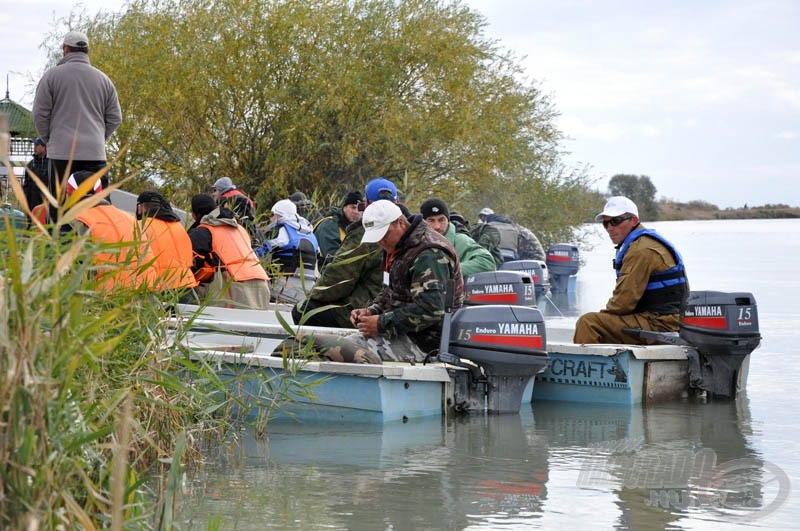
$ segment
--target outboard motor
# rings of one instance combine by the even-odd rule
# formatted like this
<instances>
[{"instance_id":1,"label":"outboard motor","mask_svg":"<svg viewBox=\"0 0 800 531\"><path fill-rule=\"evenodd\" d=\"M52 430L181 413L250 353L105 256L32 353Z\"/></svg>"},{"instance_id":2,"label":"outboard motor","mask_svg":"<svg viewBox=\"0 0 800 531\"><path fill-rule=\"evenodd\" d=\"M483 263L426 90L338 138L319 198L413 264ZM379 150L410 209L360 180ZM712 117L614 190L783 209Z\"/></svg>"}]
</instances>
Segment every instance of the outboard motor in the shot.
<instances>
[{"instance_id":1,"label":"outboard motor","mask_svg":"<svg viewBox=\"0 0 800 531\"><path fill-rule=\"evenodd\" d=\"M570 280L574 278L578 271L580 266L579 253L578 247L572 244L560 243L549 247L546 254L546 264L548 269L550 286L553 293L565 293L569 291L574 291L574 284L570 287Z\"/></svg>"},{"instance_id":2,"label":"outboard motor","mask_svg":"<svg viewBox=\"0 0 800 531\"><path fill-rule=\"evenodd\" d=\"M534 282L535 296L537 299L548 290L550 286L548 282L547 266L544 261L534 260L515 260L513 261L505 262L499 266L499 270L504 271L517 271L525 273L531 276Z\"/></svg>"},{"instance_id":3,"label":"outboard motor","mask_svg":"<svg viewBox=\"0 0 800 531\"><path fill-rule=\"evenodd\" d=\"M735 398L737 388L737 375L744 359L759 346L761 338L759 331L756 301L752 294L743 292L691 291L686 307L682 314L678 333L658 332L624 328L625 332L633 336L650 339L660 343L692 347L686 350L689 364L689 387L703 391L713 397Z\"/></svg>"},{"instance_id":4,"label":"outboard motor","mask_svg":"<svg viewBox=\"0 0 800 531\"><path fill-rule=\"evenodd\" d=\"M743 292L729 293L714 291L692 291L689 297L686 308L683 313L679 330L679 336L697 349L698 355L689 355L689 368L690 386L705 390L709 395L733 398L736 393L736 376L744 358L759 346L761 338L759 330L756 302L752 294Z\"/></svg>"},{"instance_id":5,"label":"outboard motor","mask_svg":"<svg viewBox=\"0 0 800 531\"><path fill-rule=\"evenodd\" d=\"M460 411L483 411L484 407L491 413L519 413L523 392L533 376L545 368L547 363L546 336L543 316L539 310L531 307L503 305L481 305L461 308L454 313L446 313L443 322L442 339L438 360L467 370L450 369L450 375L454 382L450 406Z\"/></svg>"},{"instance_id":6,"label":"outboard motor","mask_svg":"<svg viewBox=\"0 0 800 531\"><path fill-rule=\"evenodd\" d=\"M517 271L490 271L473 274L467 277L464 284L465 305L470 306L490 304L508 304L524 306L536 306L536 301L534 281L529 274Z\"/></svg>"}]
</instances>

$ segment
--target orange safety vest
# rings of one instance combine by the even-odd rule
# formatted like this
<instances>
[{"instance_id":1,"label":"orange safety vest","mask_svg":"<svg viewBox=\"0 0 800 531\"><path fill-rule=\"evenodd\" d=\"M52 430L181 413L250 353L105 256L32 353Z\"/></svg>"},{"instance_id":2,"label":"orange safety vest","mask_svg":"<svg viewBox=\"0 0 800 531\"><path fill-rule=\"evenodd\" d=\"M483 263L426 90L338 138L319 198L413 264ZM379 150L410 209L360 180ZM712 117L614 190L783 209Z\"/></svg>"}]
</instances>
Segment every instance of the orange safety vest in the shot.
<instances>
[{"instance_id":1,"label":"orange safety vest","mask_svg":"<svg viewBox=\"0 0 800 531\"><path fill-rule=\"evenodd\" d=\"M140 230L145 234L150 250L155 258L154 266L158 274L160 284L166 289L192 288L198 285L191 268L193 261L192 243L187 233L179 221L166 221L155 218L145 218L139 222Z\"/></svg>"},{"instance_id":2,"label":"orange safety vest","mask_svg":"<svg viewBox=\"0 0 800 531\"><path fill-rule=\"evenodd\" d=\"M118 286L137 287L151 287L156 285L157 273L153 266L154 256L147 248L140 243L136 245L137 239L134 233L135 217L111 205L100 204L87 210L78 215L77 219L87 226L93 242L106 244L123 243L129 244L117 249L99 252L94 255L93 262L100 265L110 264L109 272L98 271L98 291L111 290Z\"/></svg>"},{"instance_id":3,"label":"orange safety vest","mask_svg":"<svg viewBox=\"0 0 800 531\"><path fill-rule=\"evenodd\" d=\"M251 246L251 238L242 226L216 225L201 224L198 226L207 228L211 232L212 240L212 250L218 257L234 281L238 282L255 279L269 280L268 275L261 265ZM203 276L200 270L198 277Z\"/></svg>"}]
</instances>

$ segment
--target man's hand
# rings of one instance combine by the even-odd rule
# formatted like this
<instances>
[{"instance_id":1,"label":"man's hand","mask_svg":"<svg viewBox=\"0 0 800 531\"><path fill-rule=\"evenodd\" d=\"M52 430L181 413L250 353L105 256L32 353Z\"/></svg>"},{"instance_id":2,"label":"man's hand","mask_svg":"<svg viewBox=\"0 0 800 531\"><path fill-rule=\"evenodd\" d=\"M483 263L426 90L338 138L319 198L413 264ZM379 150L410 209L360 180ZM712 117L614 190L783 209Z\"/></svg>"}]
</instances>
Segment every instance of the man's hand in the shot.
<instances>
[{"instance_id":1,"label":"man's hand","mask_svg":"<svg viewBox=\"0 0 800 531\"><path fill-rule=\"evenodd\" d=\"M378 321L379 315L368 315L361 317L358 322L357 325L358 330L366 337L370 337L378 335Z\"/></svg>"},{"instance_id":2,"label":"man's hand","mask_svg":"<svg viewBox=\"0 0 800 531\"><path fill-rule=\"evenodd\" d=\"M369 310L365 308L358 308L351 311L350 320L354 327L358 328L359 323L363 317L370 316L371 314Z\"/></svg>"}]
</instances>

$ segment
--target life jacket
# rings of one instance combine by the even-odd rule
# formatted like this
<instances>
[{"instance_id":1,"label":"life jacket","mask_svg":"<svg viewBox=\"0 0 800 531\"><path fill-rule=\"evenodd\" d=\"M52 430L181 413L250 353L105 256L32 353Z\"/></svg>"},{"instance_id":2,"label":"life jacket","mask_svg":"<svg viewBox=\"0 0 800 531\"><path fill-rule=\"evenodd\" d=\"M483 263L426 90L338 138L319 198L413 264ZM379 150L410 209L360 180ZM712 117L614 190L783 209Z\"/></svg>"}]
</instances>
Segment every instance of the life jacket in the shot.
<instances>
[{"instance_id":1,"label":"life jacket","mask_svg":"<svg viewBox=\"0 0 800 531\"><path fill-rule=\"evenodd\" d=\"M261 265L251 246L250 237L242 226L218 225L210 225L202 223L198 225L209 230L212 238L212 250L220 260L220 267L224 266L234 281L239 282L255 279L268 280L268 275ZM208 265L195 274L199 281L204 281L208 273Z\"/></svg>"},{"instance_id":2,"label":"life jacket","mask_svg":"<svg viewBox=\"0 0 800 531\"><path fill-rule=\"evenodd\" d=\"M151 289L157 284L157 271L153 265L155 261L154 256L149 249L139 241L134 232L136 220L133 216L111 205L101 204L81 212L76 219L86 225L94 242L108 244L122 243L127 245L109 251L104 250L94 254L93 261L97 265L110 264L109 271L98 271L97 275L99 282L98 291L109 291L119 286L136 288L145 287Z\"/></svg>"},{"instance_id":3,"label":"life jacket","mask_svg":"<svg viewBox=\"0 0 800 531\"><path fill-rule=\"evenodd\" d=\"M237 189L234 188L225 192L220 194L220 198L226 198L224 199L232 198L236 196L240 196L245 198L249 204L250 208L254 210L255 208L254 202L245 194Z\"/></svg>"},{"instance_id":4,"label":"life jacket","mask_svg":"<svg viewBox=\"0 0 800 531\"><path fill-rule=\"evenodd\" d=\"M294 227L286 223L278 222L275 227L279 230L281 226L286 230L289 240L288 244L275 249L272 255L275 261L281 263L285 272L294 273L297 268L303 263L306 269L313 270L317 262L317 258L320 252L318 241L314 233L301 231Z\"/></svg>"},{"instance_id":5,"label":"life jacket","mask_svg":"<svg viewBox=\"0 0 800 531\"><path fill-rule=\"evenodd\" d=\"M503 255L504 261L515 260L519 258L518 245L519 232L516 226L512 223L494 221L490 221L488 225L496 228L500 234L500 242L499 246Z\"/></svg>"},{"instance_id":6,"label":"life jacket","mask_svg":"<svg viewBox=\"0 0 800 531\"><path fill-rule=\"evenodd\" d=\"M154 266L158 273L159 281L165 289L191 288L197 286L198 282L191 270L193 262L193 254L191 241L186 231L179 221L166 221L155 218L146 218L140 222L140 227L146 236L152 253L156 259Z\"/></svg>"},{"instance_id":7,"label":"life jacket","mask_svg":"<svg viewBox=\"0 0 800 531\"><path fill-rule=\"evenodd\" d=\"M654 239L666 247L674 258L676 265L662 272L655 272L651 274L645 291L634 311L639 312L649 311L660 314L666 314L679 313L687 300L689 292L688 280L685 271L685 265L680 254L669 241L652 229L643 229L635 229L627 236L620 246L613 262L616 276L619 277L624 258L632 242L644 236Z\"/></svg>"},{"instance_id":8,"label":"life jacket","mask_svg":"<svg viewBox=\"0 0 800 531\"><path fill-rule=\"evenodd\" d=\"M38 219L41 224L46 224L49 210L47 203L40 203L32 208L31 211L32 218Z\"/></svg>"}]
</instances>

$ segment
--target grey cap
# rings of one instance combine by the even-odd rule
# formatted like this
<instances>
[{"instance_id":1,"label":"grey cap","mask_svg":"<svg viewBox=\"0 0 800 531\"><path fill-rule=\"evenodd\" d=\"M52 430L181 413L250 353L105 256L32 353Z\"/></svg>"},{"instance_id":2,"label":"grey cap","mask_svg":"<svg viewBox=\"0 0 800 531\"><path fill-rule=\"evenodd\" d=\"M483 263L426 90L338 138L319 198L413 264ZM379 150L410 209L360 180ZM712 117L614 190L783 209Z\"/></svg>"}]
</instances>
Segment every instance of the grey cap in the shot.
<instances>
[{"instance_id":1,"label":"grey cap","mask_svg":"<svg viewBox=\"0 0 800 531\"><path fill-rule=\"evenodd\" d=\"M212 188L217 190L221 192L225 192L232 189L236 189L236 187L234 186L230 177L221 177L213 184Z\"/></svg>"},{"instance_id":2,"label":"grey cap","mask_svg":"<svg viewBox=\"0 0 800 531\"><path fill-rule=\"evenodd\" d=\"M64 39L63 44L71 47L84 48L89 47L89 42L87 37L84 33L77 31L70 31L65 35Z\"/></svg>"}]
</instances>

